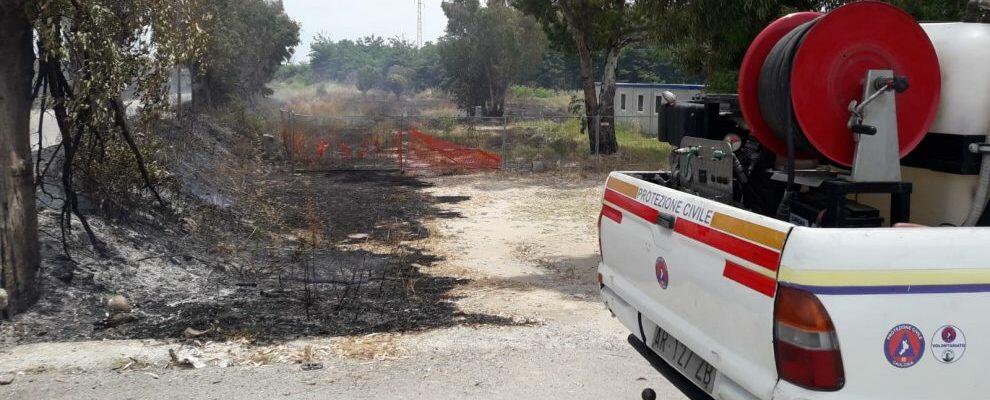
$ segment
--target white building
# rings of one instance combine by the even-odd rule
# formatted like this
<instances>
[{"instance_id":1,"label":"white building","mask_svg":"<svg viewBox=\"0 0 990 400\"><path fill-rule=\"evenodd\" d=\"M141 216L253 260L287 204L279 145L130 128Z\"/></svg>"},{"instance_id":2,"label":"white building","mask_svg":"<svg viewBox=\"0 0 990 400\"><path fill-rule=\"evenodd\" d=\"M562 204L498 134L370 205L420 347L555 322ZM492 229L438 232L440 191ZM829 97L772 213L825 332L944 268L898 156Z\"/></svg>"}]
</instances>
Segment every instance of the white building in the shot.
<instances>
[{"instance_id":1,"label":"white building","mask_svg":"<svg viewBox=\"0 0 990 400\"><path fill-rule=\"evenodd\" d=\"M690 100L704 89L704 85L678 84L626 83L616 83L615 108L616 124L638 125L645 135L658 135L658 111L663 103L661 94L665 91L672 92L680 101ZM601 83L596 83L596 88L601 94Z\"/></svg>"}]
</instances>

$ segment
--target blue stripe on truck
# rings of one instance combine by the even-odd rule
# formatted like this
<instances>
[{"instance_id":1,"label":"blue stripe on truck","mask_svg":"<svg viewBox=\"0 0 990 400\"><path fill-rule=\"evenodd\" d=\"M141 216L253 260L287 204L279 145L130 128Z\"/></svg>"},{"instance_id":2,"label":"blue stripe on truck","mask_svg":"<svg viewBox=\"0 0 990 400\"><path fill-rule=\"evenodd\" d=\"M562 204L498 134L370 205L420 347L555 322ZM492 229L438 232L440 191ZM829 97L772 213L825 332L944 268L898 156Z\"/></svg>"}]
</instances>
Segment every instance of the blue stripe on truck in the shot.
<instances>
[{"instance_id":1,"label":"blue stripe on truck","mask_svg":"<svg viewBox=\"0 0 990 400\"><path fill-rule=\"evenodd\" d=\"M816 294L827 295L866 295L889 294L936 294L959 293L977 293L990 292L990 284L966 284L944 285L904 285L882 286L812 286L781 282L781 285L788 286L808 291Z\"/></svg>"}]
</instances>

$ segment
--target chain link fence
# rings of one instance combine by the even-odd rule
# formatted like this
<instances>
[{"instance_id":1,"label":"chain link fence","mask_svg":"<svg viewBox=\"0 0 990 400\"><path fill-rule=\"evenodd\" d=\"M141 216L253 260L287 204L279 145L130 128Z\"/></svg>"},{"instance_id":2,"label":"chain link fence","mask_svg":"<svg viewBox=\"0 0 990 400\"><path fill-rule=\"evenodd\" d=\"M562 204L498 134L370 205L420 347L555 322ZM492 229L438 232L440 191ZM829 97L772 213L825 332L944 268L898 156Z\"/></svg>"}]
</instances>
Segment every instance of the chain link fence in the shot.
<instances>
[{"instance_id":1,"label":"chain link fence","mask_svg":"<svg viewBox=\"0 0 990 400\"><path fill-rule=\"evenodd\" d=\"M539 172L559 169L624 170L655 170L666 164L670 147L657 139L655 117L616 117L546 116L467 117L461 116L311 116L282 111L282 139L286 152L297 170L385 170L451 172L474 170L532 171ZM595 139L615 134L618 150L610 153L608 141Z\"/></svg>"}]
</instances>

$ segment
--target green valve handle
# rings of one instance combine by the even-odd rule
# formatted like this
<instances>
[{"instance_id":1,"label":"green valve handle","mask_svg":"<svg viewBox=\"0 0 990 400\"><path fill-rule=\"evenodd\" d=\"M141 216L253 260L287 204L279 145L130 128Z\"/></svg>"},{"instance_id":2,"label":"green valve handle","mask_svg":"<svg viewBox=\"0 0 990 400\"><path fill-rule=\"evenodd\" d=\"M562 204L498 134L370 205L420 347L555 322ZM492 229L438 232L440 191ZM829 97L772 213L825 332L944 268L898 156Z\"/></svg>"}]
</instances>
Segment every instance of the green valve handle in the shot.
<instances>
[{"instance_id":1,"label":"green valve handle","mask_svg":"<svg viewBox=\"0 0 990 400\"><path fill-rule=\"evenodd\" d=\"M727 155L725 151L721 150L714 150L713 153L713 158L716 160L723 160Z\"/></svg>"}]
</instances>

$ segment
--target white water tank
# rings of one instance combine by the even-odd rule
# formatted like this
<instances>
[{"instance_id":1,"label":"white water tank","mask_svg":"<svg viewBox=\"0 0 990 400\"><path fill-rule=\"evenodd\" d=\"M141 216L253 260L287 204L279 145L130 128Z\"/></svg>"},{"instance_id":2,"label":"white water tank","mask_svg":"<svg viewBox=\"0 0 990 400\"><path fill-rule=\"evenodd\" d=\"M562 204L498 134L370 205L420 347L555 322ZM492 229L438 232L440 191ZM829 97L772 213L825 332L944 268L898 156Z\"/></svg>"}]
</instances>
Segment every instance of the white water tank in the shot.
<instances>
[{"instance_id":1,"label":"white water tank","mask_svg":"<svg viewBox=\"0 0 990 400\"><path fill-rule=\"evenodd\" d=\"M955 135L976 136L973 141L983 142L990 131L990 24L970 23L926 23L921 25L932 41L940 63L942 80L941 97L935 121L929 129L930 133ZM972 205L979 181L979 175L962 175L904 166L902 170L902 179L913 184L911 222L932 226L947 224L959 226L964 222ZM877 208L886 215L889 210L889 197L876 195L861 195L860 201Z\"/></svg>"},{"instance_id":2,"label":"white water tank","mask_svg":"<svg viewBox=\"0 0 990 400\"><path fill-rule=\"evenodd\" d=\"M984 136L990 133L990 24L972 23L927 23L921 25L930 38L934 46L941 66L942 78L941 100L935 122L929 132L962 135L977 135Z\"/></svg>"}]
</instances>

